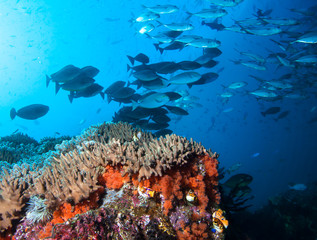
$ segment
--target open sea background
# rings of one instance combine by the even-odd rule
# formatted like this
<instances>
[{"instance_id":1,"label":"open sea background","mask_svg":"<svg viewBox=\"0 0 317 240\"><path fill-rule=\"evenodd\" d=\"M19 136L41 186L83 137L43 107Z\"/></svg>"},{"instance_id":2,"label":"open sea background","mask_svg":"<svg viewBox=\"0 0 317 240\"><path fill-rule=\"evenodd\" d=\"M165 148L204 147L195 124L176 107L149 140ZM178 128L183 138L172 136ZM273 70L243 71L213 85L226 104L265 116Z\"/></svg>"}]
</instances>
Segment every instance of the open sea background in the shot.
<instances>
[{"instance_id":1,"label":"open sea background","mask_svg":"<svg viewBox=\"0 0 317 240\"><path fill-rule=\"evenodd\" d=\"M214 31L207 27L201 25L201 19L194 16L186 21L186 11L196 12L209 5L206 0L186 1L146 1L124 0L120 1L98 0L62 0L17 0L2 0L0 6L0 136L7 136L17 130L39 140L44 137L60 134L74 136L89 126L111 120L120 107L118 103L113 101L109 104L99 96L91 98L79 98L70 103L66 91L60 91L56 96L53 83L47 88L45 84L45 74L50 75L69 64L81 67L90 65L98 68L100 72L96 77L96 82L106 88L117 80L130 81L135 80L127 71L128 55L134 56L141 52L150 57L150 62L193 60L202 55L202 49L187 47L180 51L166 51L161 55L152 44L156 42L138 33L139 24L131 24L129 20L143 12L142 5L172 4L179 7L180 12L161 16L160 21L166 23L188 21L196 27L191 33L205 37L220 40L222 55L215 59L220 62L212 71L217 71L224 67L216 81L203 85L193 86L190 90L187 86L176 85L167 87L169 91L187 90L190 96L199 97L195 102L201 105L188 110L190 115L178 118L173 115L169 128L176 134L190 138L219 153L220 167L228 168L237 163L241 163L241 167L234 173L246 173L252 175L254 179L250 186L255 197L252 201L254 210L267 202L268 198L288 189L289 182L308 184L316 180L317 150L317 122L307 123L311 119L317 116L316 88L315 94L309 94L307 99L284 99L274 102L259 100L246 92L258 89L258 83L249 74L269 80L289 72L288 68L283 67L277 68L275 64L268 64L268 71L260 71L233 64L232 60L241 59L236 49L243 52L250 52L265 56L281 50L269 39L280 40L280 35L264 37L225 31ZM254 1L246 0L237 6L226 10L230 13L222 19L222 23L227 26L233 25L234 21L254 17L255 9L273 9L271 16L279 18L299 18L298 14L291 12L291 8L299 9L311 6L316 2L307 0L277 1ZM45 104L50 107L48 114L41 118L33 121L20 118L10 119L10 111L12 107L18 109L33 103ZM234 91L234 96L226 103L219 95L225 91L223 87L238 81L244 81L248 83L245 88ZM275 122L276 115L262 116L261 112L278 105L284 111L290 111L289 115ZM199 72L204 73L209 69L200 69Z\"/></svg>"}]
</instances>

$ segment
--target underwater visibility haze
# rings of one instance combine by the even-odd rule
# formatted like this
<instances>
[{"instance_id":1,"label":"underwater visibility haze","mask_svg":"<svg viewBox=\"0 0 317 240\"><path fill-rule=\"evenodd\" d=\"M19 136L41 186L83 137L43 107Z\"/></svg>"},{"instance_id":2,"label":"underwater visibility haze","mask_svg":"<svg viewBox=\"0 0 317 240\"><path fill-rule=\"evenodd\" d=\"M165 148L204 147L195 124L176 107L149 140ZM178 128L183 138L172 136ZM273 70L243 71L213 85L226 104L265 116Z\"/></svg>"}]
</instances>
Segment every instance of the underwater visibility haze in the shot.
<instances>
[{"instance_id":1,"label":"underwater visibility haze","mask_svg":"<svg viewBox=\"0 0 317 240\"><path fill-rule=\"evenodd\" d=\"M224 239L223 228L228 228L227 239L264 239L239 224L234 225L239 219L256 218L260 223L248 226L255 229L265 223L260 221L264 215L279 212L281 227L271 225L270 229L282 232L265 239L291 239L285 232L307 239L317 239L316 210L299 223L290 220L300 215L299 210L317 209L309 203L317 200L317 68L317 4L312 0L273 1L231 0L154 1L132 0L113 1L105 0L78 1L44 0L35 1L23 0L12 1L4 0L0 2L0 117L0 158L1 178L11 176L15 165L25 168L24 163L46 166L44 158L55 159L77 148L80 154L105 143L98 138L86 137L93 131L102 134L127 131L133 135L130 141L152 147L157 137L174 134L200 143L185 151L199 155L199 166L204 162L207 175L215 181L209 166L218 163L219 192L209 197L219 204L220 208L213 207L213 227L198 224L201 233L189 224L181 228L168 210L180 208L182 197L166 198L177 205L167 207L164 202L164 212L169 218L171 230L167 219L159 224L159 230L173 239L215 239ZM49 198L32 188L24 195L19 212L28 212L44 203ZM1 235L18 239L25 239L18 221L21 215L7 225L0 222ZM185 201L191 206L196 205L202 213L200 192L183 179ZM142 204L159 192L152 181L138 189ZM84 197L65 201L76 205L98 189L93 183ZM156 169L148 172L141 167L138 180L162 173ZM183 167L182 161L169 165L164 163L164 171L177 165L184 176L191 176ZM47 216L33 217L33 223L55 219L52 211ZM126 122L139 130L131 130L127 125L115 125L114 130L106 124ZM165 144L180 142L187 146L187 142L170 136ZM136 235L124 236L118 229L119 239L137 239ZM47 204L52 209L60 205L55 200ZM195 177L202 173L192 166ZM136 170L128 169L125 173L136 174ZM44 227L38 227L37 231L47 232ZM222 218L222 208L229 222ZM115 198L120 194L109 191ZM200 157L202 152L211 158ZM39 236L26 239L43 239ZM246 210L246 214L236 215ZM99 183L109 184L98 179ZM209 184L205 181L207 191Z\"/></svg>"}]
</instances>

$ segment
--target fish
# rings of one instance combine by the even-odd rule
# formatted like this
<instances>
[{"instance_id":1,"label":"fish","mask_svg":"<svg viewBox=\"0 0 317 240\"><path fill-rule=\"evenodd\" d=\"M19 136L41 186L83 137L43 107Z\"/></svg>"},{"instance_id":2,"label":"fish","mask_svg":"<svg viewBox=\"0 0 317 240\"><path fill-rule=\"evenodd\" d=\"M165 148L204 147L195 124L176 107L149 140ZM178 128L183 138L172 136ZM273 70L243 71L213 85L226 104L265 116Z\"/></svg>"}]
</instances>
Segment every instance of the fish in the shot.
<instances>
[{"instance_id":1,"label":"fish","mask_svg":"<svg viewBox=\"0 0 317 240\"><path fill-rule=\"evenodd\" d=\"M233 111L235 109L232 107L227 107L229 108L225 108L222 112L224 113L228 113Z\"/></svg>"},{"instance_id":2,"label":"fish","mask_svg":"<svg viewBox=\"0 0 317 240\"><path fill-rule=\"evenodd\" d=\"M191 46L199 48L218 48L221 44L222 43L218 40L214 39L210 39L200 38L202 39L197 39L190 42L185 45L190 46Z\"/></svg>"},{"instance_id":3,"label":"fish","mask_svg":"<svg viewBox=\"0 0 317 240\"><path fill-rule=\"evenodd\" d=\"M317 42L317 31L313 31L315 32L310 32L306 33L298 38L298 39L290 43L301 43L316 44Z\"/></svg>"},{"instance_id":4,"label":"fish","mask_svg":"<svg viewBox=\"0 0 317 240\"><path fill-rule=\"evenodd\" d=\"M182 95L176 92L165 92L165 94L169 97L170 101L174 101L179 99L183 96Z\"/></svg>"},{"instance_id":5,"label":"fish","mask_svg":"<svg viewBox=\"0 0 317 240\"><path fill-rule=\"evenodd\" d=\"M124 81L117 81L115 82L108 87L104 92L106 94L111 94L115 92L116 91L117 91L125 86L126 82Z\"/></svg>"},{"instance_id":6,"label":"fish","mask_svg":"<svg viewBox=\"0 0 317 240\"><path fill-rule=\"evenodd\" d=\"M154 44L154 45L157 51L158 50L159 50L161 54L166 50L177 50L177 48L180 52L186 45L184 43L178 42L174 42L169 45L164 47L165 48L160 47L160 45L158 44Z\"/></svg>"},{"instance_id":7,"label":"fish","mask_svg":"<svg viewBox=\"0 0 317 240\"><path fill-rule=\"evenodd\" d=\"M163 136L168 135L173 133L173 131L169 129L165 129L167 128L163 129L162 129L154 133L155 136L159 138L161 136Z\"/></svg>"},{"instance_id":8,"label":"fish","mask_svg":"<svg viewBox=\"0 0 317 240\"><path fill-rule=\"evenodd\" d=\"M170 101L169 97L165 94L163 93L151 92L149 93L144 95L136 102L137 101L132 101L132 111L139 107L152 109L153 108L157 108L163 106Z\"/></svg>"},{"instance_id":9,"label":"fish","mask_svg":"<svg viewBox=\"0 0 317 240\"><path fill-rule=\"evenodd\" d=\"M218 24L218 19L216 19L212 22L208 23L204 21L203 20L201 24L204 25L208 26L210 28L217 31L221 31L225 29L226 28L223 24L219 23Z\"/></svg>"},{"instance_id":10,"label":"fish","mask_svg":"<svg viewBox=\"0 0 317 240\"><path fill-rule=\"evenodd\" d=\"M228 14L228 13L225 9L219 8L210 8L208 9L203 9L200 11L195 13L187 12L185 13L189 14L189 17L187 19L191 17L192 16L196 16L201 18L208 19L212 18L213 19L222 17Z\"/></svg>"},{"instance_id":11,"label":"fish","mask_svg":"<svg viewBox=\"0 0 317 240\"><path fill-rule=\"evenodd\" d=\"M210 3L221 7L232 7L236 6L242 2L244 1L242 0L206 0Z\"/></svg>"},{"instance_id":12,"label":"fish","mask_svg":"<svg viewBox=\"0 0 317 240\"><path fill-rule=\"evenodd\" d=\"M255 153L251 155L252 158L256 158L256 157L260 156L260 153L258 152Z\"/></svg>"},{"instance_id":13,"label":"fish","mask_svg":"<svg viewBox=\"0 0 317 240\"><path fill-rule=\"evenodd\" d=\"M199 68L203 66L202 65L194 61L184 61L177 63L180 70L194 70Z\"/></svg>"},{"instance_id":14,"label":"fish","mask_svg":"<svg viewBox=\"0 0 317 240\"><path fill-rule=\"evenodd\" d=\"M148 7L144 5L142 5L143 7L149 11L160 15L165 14L170 14L178 11L180 9L176 6L174 5L170 5L166 4L168 5L158 5L150 7Z\"/></svg>"},{"instance_id":15,"label":"fish","mask_svg":"<svg viewBox=\"0 0 317 240\"><path fill-rule=\"evenodd\" d=\"M259 36L270 36L278 34L282 32L283 30L279 27L270 26L270 27L257 26L247 27L243 27L242 25L238 24L242 30L246 33Z\"/></svg>"},{"instance_id":16,"label":"fish","mask_svg":"<svg viewBox=\"0 0 317 240\"><path fill-rule=\"evenodd\" d=\"M83 73L78 75L74 78L73 79L62 84L56 83L55 94L57 94L60 88L67 91L77 91L82 90L88 87L94 83L96 81L92 78L87 76Z\"/></svg>"},{"instance_id":17,"label":"fish","mask_svg":"<svg viewBox=\"0 0 317 240\"><path fill-rule=\"evenodd\" d=\"M82 74L90 78L93 78L101 71L95 67L91 66L87 66L82 68L81 67L79 74Z\"/></svg>"},{"instance_id":18,"label":"fish","mask_svg":"<svg viewBox=\"0 0 317 240\"><path fill-rule=\"evenodd\" d=\"M149 69L147 69L145 70L137 71L131 74L134 76L134 77L142 81L151 81L156 79L160 77L159 75L158 75L153 71Z\"/></svg>"},{"instance_id":19,"label":"fish","mask_svg":"<svg viewBox=\"0 0 317 240\"><path fill-rule=\"evenodd\" d=\"M308 187L304 184L299 183L297 184L290 184L288 185L289 189L299 191L305 191L307 188Z\"/></svg>"},{"instance_id":20,"label":"fish","mask_svg":"<svg viewBox=\"0 0 317 240\"><path fill-rule=\"evenodd\" d=\"M148 11L150 12L145 12L141 14L137 17L136 18L132 18L129 22L134 23L141 23L149 21L152 21L157 19L160 18L160 15L156 13L152 12Z\"/></svg>"},{"instance_id":21,"label":"fish","mask_svg":"<svg viewBox=\"0 0 317 240\"><path fill-rule=\"evenodd\" d=\"M233 172L238 170L243 165L241 163L238 163L234 164L227 169L226 171L229 175L230 174Z\"/></svg>"},{"instance_id":22,"label":"fish","mask_svg":"<svg viewBox=\"0 0 317 240\"><path fill-rule=\"evenodd\" d=\"M96 96L94 95L100 94L103 100L104 98L104 92L102 92L103 88L102 86L96 83L93 84L86 88L78 91L73 92L73 90L68 96L71 103L72 103L73 99L74 98L86 97L85 98Z\"/></svg>"},{"instance_id":23,"label":"fish","mask_svg":"<svg viewBox=\"0 0 317 240\"><path fill-rule=\"evenodd\" d=\"M156 27L152 24L150 23L148 24L147 24L141 27L138 32L141 34L149 33L150 32L154 30L155 28Z\"/></svg>"},{"instance_id":24,"label":"fish","mask_svg":"<svg viewBox=\"0 0 317 240\"><path fill-rule=\"evenodd\" d=\"M227 87L225 88L234 89L238 89L243 87L247 85L247 82L242 82L244 81L240 82L236 82L232 83Z\"/></svg>"},{"instance_id":25,"label":"fish","mask_svg":"<svg viewBox=\"0 0 317 240\"><path fill-rule=\"evenodd\" d=\"M118 90L111 93L108 93L107 96L108 103L112 102L111 101L111 100L115 100L121 102L120 100L126 99L134 95L135 91L135 90L129 87L123 87L119 89Z\"/></svg>"},{"instance_id":26,"label":"fish","mask_svg":"<svg viewBox=\"0 0 317 240\"><path fill-rule=\"evenodd\" d=\"M230 188L241 187L249 185L253 180L253 177L251 175L245 174L237 174L231 177L226 181L221 185L223 185Z\"/></svg>"},{"instance_id":27,"label":"fish","mask_svg":"<svg viewBox=\"0 0 317 240\"><path fill-rule=\"evenodd\" d=\"M194 26L192 24L186 23L175 23L165 24L158 21L159 24L169 29L169 30L181 32L192 30L194 29Z\"/></svg>"},{"instance_id":28,"label":"fish","mask_svg":"<svg viewBox=\"0 0 317 240\"><path fill-rule=\"evenodd\" d=\"M260 90L257 90L250 92L249 93L255 96L263 98L274 98L278 96L277 94L271 91L269 91L258 89Z\"/></svg>"},{"instance_id":29,"label":"fish","mask_svg":"<svg viewBox=\"0 0 317 240\"><path fill-rule=\"evenodd\" d=\"M284 111L280 113L277 117L278 118L273 119L276 121L277 121L284 118L289 115L290 111Z\"/></svg>"},{"instance_id":30,"label":"fish","mask_svg":"<svg viewBox=\"0 0 317 240\"><path fill-rule=\"evenodd\" d=\"M192 83L198 81L201 77L201 75L199 73L190 71L191 72L184 72L174 76L169 80L169 83L172 84L179 85L183 84L187 84Z\"/></svg>"},{"instance_id":31,"label":"fish","mask_svg":"<svg viewBox=\"0 0 317 240\"><path fill-rule=\"evenodd\" d=\"M39 118L42 117L48 113L49 109L49 107L45 105L41 104L32 104L22 108L17 111L13 107L10 112L10 116L12 120L17 116L24 119L30 120L34 120Z\"/></svg>"},{"instance_id":32,"label":"fish","mask_svg":"<svg viewBox=\"0 0 317 240\"><path fill-rule=\"evenodd\" d=\"M178 38L174 40L177 42L185 43L186 44L191 42L197 39L203 38L201 36L195 35L183 35Z\"/></svg>"},{"instance_id":33,"label":"fish","mask_svg":"<svg viewBox=\"0 0 317 240\"><path fill-rule=\"evenodd\" d=\"M165 106L170 112L175 114L176 115L189 115L189 113L185 110L179 107L175 106L171 106L165 105Z\"/></svg>"},{"instance_id":34,"label":"fish","mask_svg":"<svg viewBox=\"0 0 317 240\"><path fill-rule=\"evenodd\" d=\"M270 115L277 114L279 111L280 113L281 108L279 107L271 107L269 108L263 112L261 112L262 116Z\"/></svg>"},{"instance_id":35,"label":"fish","mask_svg":"<svg viewBox=\"0 0 317 240\"><path fill-rule=\"evenodd\" d=\"M209 83L214 81L220 76L216 73L212 72L207 72L209 73L202 74L200 79L192 83L188 83L187 85L190 89L193 85L201 85Z\"/></svg>"},{"instance_id":36,"label":"fish","mask_svg":"<svg viewBox=\"0 0 317 240\"><path fill-rule=\"evenodd\" d=\"M142 53L137 54L135 57L132 57L128 55L127 56L130 61L132 65L134 65L134 61L137 61L143 63L141 64L145 64L149 63L149 57L146 55Z\"/></svg>"},{"instance_id":37,"label":"fish","mask_svg":"<svg viewBox=\"0 0 317 240\"><path fill-rule=\"evenodd\" d=\"M234 94L229 92L225 92L220 95L222 98L229 98L233 96L234 96Z\"/></svg>"},{"instance_id":38,"label":"fish","mask_svg":"<svg viewBox=\"0 0 317 240\"><path fill-rule=\"evenodd\" d=\"M58 71L50 75L50 77L46 75L46 87L48 87L51 80L52 81L56 83L64 83L69 81L73 79L80 73L81 69L72 65L67 65Z\"/></svg>"},{"instance_id":39,"label":"fish","mask_svg":"<svg viewBox=\"0 0 317 240\"><path fill-rule=\"evenodd\" d=\"M295 62L300 63L309 63L313 64L317 63L317 55L305 55L307 56L303 56L295 60Z\"/></svg>"}]
</instances>

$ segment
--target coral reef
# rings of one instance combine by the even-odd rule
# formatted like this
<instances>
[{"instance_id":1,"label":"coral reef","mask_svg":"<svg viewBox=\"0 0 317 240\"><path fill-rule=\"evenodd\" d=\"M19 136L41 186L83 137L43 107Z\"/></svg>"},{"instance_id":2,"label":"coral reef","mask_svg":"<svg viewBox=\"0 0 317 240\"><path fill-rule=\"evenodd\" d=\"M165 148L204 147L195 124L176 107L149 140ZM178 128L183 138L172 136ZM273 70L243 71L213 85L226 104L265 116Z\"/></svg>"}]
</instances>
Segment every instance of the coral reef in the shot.
<instances>
[{"instance_id":1,"label":"coral reef","mask_svg":"<svg viewBox=\"0 0 317 240\"><path fill-rule=\"evenodd\" d=\"M106 123L98 126L91 127L81 135L57 146L54 155L48 159L49 163L41 168L34 170L30 166L16 167L9 172L5 170L5 175L0 183L0 199L1 203L0 214L0 229L5 237L14 234L14 239L131 239L224 239L224 232L217 230L227 226L214 227L213 214L219 210L220 196L218 190L217 154L211 152L192 140L174 135L167 135L158 139L154 138L151 133L143 132L124 123L111 124ZM22 221L19 225L18 220Z\"/></svg>"}]
</instances>

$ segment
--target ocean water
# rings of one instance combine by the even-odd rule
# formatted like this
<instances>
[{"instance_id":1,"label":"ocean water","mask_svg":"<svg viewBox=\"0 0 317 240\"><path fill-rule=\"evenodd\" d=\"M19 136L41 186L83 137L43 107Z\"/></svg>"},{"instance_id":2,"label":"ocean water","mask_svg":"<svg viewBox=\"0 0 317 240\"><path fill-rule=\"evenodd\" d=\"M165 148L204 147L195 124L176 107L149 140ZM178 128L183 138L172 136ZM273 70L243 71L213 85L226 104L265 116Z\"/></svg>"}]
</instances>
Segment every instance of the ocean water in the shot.
<instances>
[{"instance_id":1,"label":"ocean water","mask_svg":"<svg viewBox=\"0 0 317 240\"><path fill-rule=\"evenodd\" d=\"M220 154L219 161L221 167L229 168L239 162L242 166L234 173L245 173L253 175L252 194L256 197L251 201L255 210L267 202L268 198L288 189L288 183L297 183L308 184L316 180L317 140L317 122L309 122L317 116L316 85L305 85L305 80L316 81L316 75L299 76L297 72L302 70L282 66L267 56L283 51L269 39L279 41L286 38L282 33L272 36L259 36L228 31L216 31L202 25L202 19L194 16L187 20L186 11L197 12L210 6L207 0L179 1L141 1L129 0L115 1L103 0L79 1L43 0L36 1L22 0L2 0L0 6L0 136L7 136L17 130L39 140L44 137L62 135L78 135L83 130L91 125L111 121L114 113L127 104L120 104L113 101L109 103L98 95L91 98L79 98L70 103L68 99L68 92L61 90L56 95L53 83L46 87L45 75L50 75L69 64L80 67L89 66L97 67L101 72L95 77L96 82L105 88L119 80L128 82L135 80L127 71L128 55L134 56L141 52L150 57L150 63L166 61L177 61L194 60L203 54L203 49L187 46L182 50L165 51L162 55L153 45L156 41L137 32L143 24L128 22L145 11L142 5L173 4L179 8L178 12L161 16L159 20L163 23L191 23L195 28L187 33L221 41L222 55L214 59L219 63L212 69L202 68L196 71L202 74L208 72L219 72L219 78L213 82L189 88L185 85L172 85L159 91L186 91L191 99L184 108L188 109L189 115L180 117L172 114L169 128L176 134L193 139ZM315 1L253 1L246 0L234 7L227 8L228 14L218 21L227 26L232 26L236 21L254 17L256 9L273 10L270 17L303 20L303 16L289 9L309 8ZM259 82L248 75L257 76L268 81L275 79L290 72L295 83L300 77L304 86L294 85L291 91L305 95L305 99L290 99L283 96L275 102L257 98L249 93L259 88ZM13 107L17 109L35 103L47 105L51 108L46 115L36 120L27 120L17 117L13 120L10 119L10 111ZM231 62L234 60L249 59L238 52L247 52L259 55L267 60L267 71L256 70ZM249 83L245 87L230 91L235 95L226 102L220 95L228 90L223 86L242 81ZM274 121L278 114L264 115L260 114L271 107L280 107L281 111L289 111L287 117ZM286 31L299 33L304 30L300 27L282 28ZM305 21L305 30L314 29L314 21ZM151 34L166 30L155 21L156 28ZM141 94L147 92L142 88L136 91ZM317 64L311 64L306 68L315 68Z\"/></svg>"}]
</instances>

